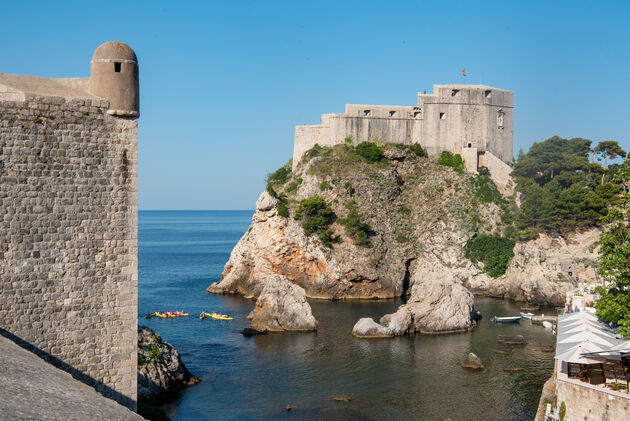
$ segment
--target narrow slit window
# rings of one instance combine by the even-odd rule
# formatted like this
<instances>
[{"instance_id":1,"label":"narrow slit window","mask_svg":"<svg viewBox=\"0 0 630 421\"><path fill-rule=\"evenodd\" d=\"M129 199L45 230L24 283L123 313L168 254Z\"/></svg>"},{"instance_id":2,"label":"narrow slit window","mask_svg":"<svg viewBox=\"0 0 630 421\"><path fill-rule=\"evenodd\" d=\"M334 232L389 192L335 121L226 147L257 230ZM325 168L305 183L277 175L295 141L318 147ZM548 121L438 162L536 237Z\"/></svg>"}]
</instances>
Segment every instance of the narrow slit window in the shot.
<instances>
[{"instance_id":1,"label":"narrow slit window","mask_svg":"<svg viewBox=\"0 0 630 421\"><path fill-rule=\"evenodd\" d=\"M458 95L460 91L458 90L453 89L451 92L451 96L453 96L453 97Z\"/></svg>"},{"instance_id":2,"label":"narrow slit window","mask_svg":"<svg viewBox=\"0 0 630 421\"><path fill-rule=\"evenodd\" d=\"M121 64L123 64L119 62L115 62L114 65L114 71L117 72L121 72Z\"/></svg>"},{"instance_id":3,"label":"narrow slit window","mask_svg":"<svg viewBox=\"0 0 630 421\"><path fill-rule=\"evenodd\" d=\"M468 148L471 148L472 147L472 143L468 143Z\"/></svg>"},{"instance_id":4,"label":"narrow slit window","mask_svg":"<svg viewBox=\"0 0 630 421\"><path fill-rule=\"evenodd\" d=\"M446 118L446 113L442 112L440 113L439 114L439 119L441 120L445 120Z\"/></svg>"},{"instance_id":5,"label":"narrow slit window","mask_svg":"<svg viewBox=\"0 0 630 421\"><path fill-rule=\"evenodd\" d=\"M486 90L485 93L485 98L490 98L491 96L491 90Z\"/></svg>"},{"instance_id":6,"label":"narrow slit window","mask_svg":"<svg viewBox=\"0 0 630 421\"><path fill-rule=\"evenodd\" d=\"M396 111L389 111L389 117L393 117L396 113Z\"/></svg>"},{"instance_id":7,"label":"narrow slit window","mask_svg":"<svg viewBox=\"0 0 630 421\"><path fill-rule=\"evenodd\" d=\"M363 116L368 116L370 114L370 110L364 110L363 112Z\"/></svg>"},{"instance_id":8,"label":"narrow slit window","mask_svg":"<svg viewBox=\"0 0 630 421\"><path fill-rule=\"evenodd\" d=\"M497 112L497 125L499 128L503 128L504 126L504 112L501 110Z\"/></svg>"}]
</instances>

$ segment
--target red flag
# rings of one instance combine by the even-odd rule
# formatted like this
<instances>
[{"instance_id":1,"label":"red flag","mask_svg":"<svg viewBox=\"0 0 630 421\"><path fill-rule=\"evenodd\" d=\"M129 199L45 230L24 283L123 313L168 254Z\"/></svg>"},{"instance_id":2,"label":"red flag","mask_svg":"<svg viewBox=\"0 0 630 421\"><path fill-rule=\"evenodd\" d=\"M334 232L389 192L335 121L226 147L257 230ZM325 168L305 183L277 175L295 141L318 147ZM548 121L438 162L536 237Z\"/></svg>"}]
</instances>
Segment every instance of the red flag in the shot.
<instances>
[{"instance_id":1,"label":"red flag","mask_svg":"<svg viewBox=\"0 0 630 421\"><path fill-rule=\"evenodd\" d=\"M462 76L464 76L465 78L466 74L465 69L463 69L462 72Z\"/></svg>"}]
</instances>

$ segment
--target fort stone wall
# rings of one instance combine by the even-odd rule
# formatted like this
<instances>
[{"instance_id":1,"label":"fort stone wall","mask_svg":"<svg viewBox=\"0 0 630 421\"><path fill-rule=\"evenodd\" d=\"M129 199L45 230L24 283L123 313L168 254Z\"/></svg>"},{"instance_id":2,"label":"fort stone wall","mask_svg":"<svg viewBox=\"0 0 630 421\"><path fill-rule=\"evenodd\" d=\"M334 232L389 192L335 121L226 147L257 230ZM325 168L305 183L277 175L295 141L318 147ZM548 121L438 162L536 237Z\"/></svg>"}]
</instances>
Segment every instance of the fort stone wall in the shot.
<instances>
[{"instance_id":1,"label":"fort stone wall","mask_svg":"<svg viewBox=\"0 0 630 421\"><path fill-rule=\"evenodd\" d=\"M136 407L137 383L137 83L128 106L124 103L112 111L107 90L97 96L87 90L89 78L53 79L0 73L0 333L23 345L97 390L132 409ZM131 48L121 43L105 43L96 52L106 47L115 52L104 63L109 66L98 70L117 77L137 80L137 64L131 63ZM123 65L134 66L135 72L121 73L116 51L128 51ZM114 82L112 89L116 95L120 95Z\"/></svg>"},{"instance_id":2,"label":"fort stone wall","mask_svg":"<svg viewBox=\"0 0 630 421\"><path fill-rule=\"evenodd\" d=\"M109 116L105 112L107 101L28 96L22 101L0 101L0 230L1 234L0 251L0 327L92 378L94 386L106 395L128 404L136 398L137 340L137 120Z\"/></svg>"}]
</instances>

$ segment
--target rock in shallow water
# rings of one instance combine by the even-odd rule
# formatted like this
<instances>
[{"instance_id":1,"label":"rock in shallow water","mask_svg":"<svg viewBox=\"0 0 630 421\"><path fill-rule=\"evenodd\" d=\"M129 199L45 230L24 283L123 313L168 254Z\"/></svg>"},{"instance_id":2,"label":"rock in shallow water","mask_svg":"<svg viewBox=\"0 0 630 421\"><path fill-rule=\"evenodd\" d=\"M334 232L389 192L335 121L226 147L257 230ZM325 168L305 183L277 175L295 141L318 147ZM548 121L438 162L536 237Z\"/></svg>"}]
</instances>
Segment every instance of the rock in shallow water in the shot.
<instances>
[{"instance_id":1,"label":"rock in shallow water","mask_svg":"<svg viewBox=\"0 0 630 421\"><path fill-rule=\"evenodd\" d=\"M153 331L146 327L138 326L138 402L155 403L174 395L186 386L195 384L202 381L189 372L181 360L179 353L172 345L164 341Z\"/></svg>"},{"instance_id":2,"label":"rock in shallow water","mask_svg":"<svg viewBox=\"0 0 630 421\"><path fill-rule=\"evenodd\" d=\"M251 318L251 328L262 332L271 331L301 330L306 331L316 330L318 324L312 313L311 307L306 300L304 289L292 283L283 275L265 275L263 281L264 285L253 310L247 318Z\"/></svg>"},{"instance_id":3,"label":"rock in shallow water","mask_svg":"<svg viewBox=\"0 0 630 421\"><path fill-rule=\"evenodd\" d=\"M463 362L461 364L462 367L472 369L481 369L485 368L485 367L480 359L473 353L469 353L467 359Z\"/></svg>"},{"instance_id":4,"label":"rock in shallow water","mask_svg":"<svg viewBox=\"0 0 630 421\"><path fill-rule=\"evenodd\" d=\"M521 335L512 335L514 336L506 335L497 335L497 342L502 344L511 345L522 345L527 344L527 342L525 338Z\"/></svg>"},{"instance_id":5,"label":"rock in shallow water","mask_svg":"<svg viewBox=\"0 0 630 421\"><path fill-rule=\"evenodd\" d=\"M446 333L466 331L477 325L472 316L475 316L473 295L463 286L452 282L427 279L414 279L411 297L407 304L400 307L396 313L385 315L380 320L380 324L388 328L395 335L403 335L413 333Z\"/></svg>"},{"instance_id":6,"label":"rock in shallow water","mask_svg":"<svg viewBox=\"0 0 630 421\"><path fill-rule=\"evenodd\" d=\"M362 318L354 325L352 332L353 335L359 338L388 338L394 336L389 329L377 323L371 318Z\"/></svg>"}]
</instances>

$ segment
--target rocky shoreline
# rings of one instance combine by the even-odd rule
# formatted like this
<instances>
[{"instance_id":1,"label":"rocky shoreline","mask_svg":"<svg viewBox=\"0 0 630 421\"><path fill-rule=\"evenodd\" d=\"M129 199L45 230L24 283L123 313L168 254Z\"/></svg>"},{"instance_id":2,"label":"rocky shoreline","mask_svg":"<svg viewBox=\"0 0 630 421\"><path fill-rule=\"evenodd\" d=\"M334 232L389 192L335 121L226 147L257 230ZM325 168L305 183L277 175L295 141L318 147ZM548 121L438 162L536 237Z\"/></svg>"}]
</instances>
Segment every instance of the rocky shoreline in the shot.
<instances>
[{"instance_id":1,"label":"rocky shoreline","mask_svg":"<svg viewBox=\"0 0 630 421\"><path fill-rule=\"evenodd\" d=\"M147 403L160 403L169 398L173 397L185 387L199 383L200 379L190 373L181 360L179 353L172 345L162 340L159 335L147 327L138 326L138 402Z\"/></svg>"}]
</instances>

